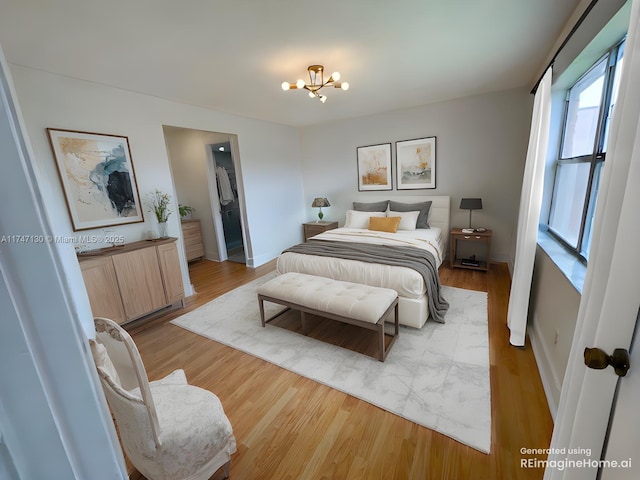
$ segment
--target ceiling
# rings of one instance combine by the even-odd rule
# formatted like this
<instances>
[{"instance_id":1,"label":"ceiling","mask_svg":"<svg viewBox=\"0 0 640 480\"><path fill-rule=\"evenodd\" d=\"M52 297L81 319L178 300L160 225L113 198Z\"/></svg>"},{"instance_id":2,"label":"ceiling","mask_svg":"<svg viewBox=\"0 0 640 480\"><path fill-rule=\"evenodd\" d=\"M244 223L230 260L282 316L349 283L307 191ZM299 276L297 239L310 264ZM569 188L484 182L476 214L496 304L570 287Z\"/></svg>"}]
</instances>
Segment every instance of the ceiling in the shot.
<instances>
[{"instance_id":1,"label":"ceiling","mask_svg":"<svg viewBox=\"0 0 640 480\"><path fill-rule=\"evenodd\" d=\"M0 43L10 63L230 113L296 126L304 126L518 87L531 87L558 35L580 0L264 0L0 0ZM306 91L282 91L281 82L307 78L307 65L323 64L328 72L339 71L351 90L325 89L328 100L323 104L308 97Z\"/></svg>"}]
</instances>

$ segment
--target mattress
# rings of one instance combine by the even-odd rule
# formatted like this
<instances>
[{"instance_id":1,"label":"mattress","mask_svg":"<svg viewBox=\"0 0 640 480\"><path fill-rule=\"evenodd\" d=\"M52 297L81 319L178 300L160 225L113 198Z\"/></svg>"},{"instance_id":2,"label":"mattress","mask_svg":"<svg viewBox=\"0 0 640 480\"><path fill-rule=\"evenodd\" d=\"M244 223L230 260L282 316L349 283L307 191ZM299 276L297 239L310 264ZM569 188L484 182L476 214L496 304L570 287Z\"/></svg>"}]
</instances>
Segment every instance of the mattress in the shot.
<instances>
[{"instance_id":1,"label":"mattress","mask_svg":"<svg viewBox=\"0 0 640 480\"><path fill-rule=\"evenodd\" d=\"M422 275L410 268L363 262L336 258L285 252L278 258L276 270L279 274L290 272L305 273L340 280L393 289L402 297L418 299L424 296L426 289ZM389 245L411 246L429 251L433 254L438 268L441 264L443 257L444 239L440 228L420 229L413 231L399 231L395 233L380 232L363 229L339 228L324 232L312 238L325 240Z\"/></svg>"}]
</instances>

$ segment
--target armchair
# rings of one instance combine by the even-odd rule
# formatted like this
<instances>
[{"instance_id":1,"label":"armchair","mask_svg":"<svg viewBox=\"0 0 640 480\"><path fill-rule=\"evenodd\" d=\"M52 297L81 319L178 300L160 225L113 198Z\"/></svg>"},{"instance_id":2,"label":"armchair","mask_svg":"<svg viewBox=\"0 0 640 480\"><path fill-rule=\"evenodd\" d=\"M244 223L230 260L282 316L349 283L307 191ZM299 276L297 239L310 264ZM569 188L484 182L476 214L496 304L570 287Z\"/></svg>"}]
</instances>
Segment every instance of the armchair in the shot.
<instances>
[{"instance_id":1,"label":"armchair","mask_svg":"<svg viewBox=\"0 0 640 480\"><path fill-rule=\"evenodd\" d=\"M176 370L161 380L149 382L139 351L130 335L114 321L103 318L95 318L96 341L90 340L91 350L104 391L118 427L123 448L132 464L149 480L207 480L220 468L224 468L225 478L229 477L230 457L236 450L236 444L231 425L217 396L206 390L188 384L183 370Z\"/></svg>"}]
</instances>

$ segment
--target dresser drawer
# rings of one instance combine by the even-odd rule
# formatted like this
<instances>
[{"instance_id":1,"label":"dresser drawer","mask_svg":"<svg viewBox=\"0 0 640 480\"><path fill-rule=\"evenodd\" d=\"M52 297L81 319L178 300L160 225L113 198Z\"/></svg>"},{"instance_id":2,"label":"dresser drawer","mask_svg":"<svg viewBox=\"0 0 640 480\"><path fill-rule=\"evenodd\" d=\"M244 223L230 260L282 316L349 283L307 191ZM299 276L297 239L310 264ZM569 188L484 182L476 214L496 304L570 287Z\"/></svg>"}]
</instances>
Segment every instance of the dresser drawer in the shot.
<instances>
[{"instance_id":1,"label":"dresser drawer","mask_svg":"<svg viewBox=\"0 0 640 480\"><path fill-rule=\"evenodd\" d=\"M198 243L191 245L185 245L185 251L188 262L196 258L204 257L204 249L202 243Z\"/></svg>"},{"instance_id":2,"label":"dresser drawer","mask_svg":"<svg viewBox=\"0 0 640 480\"><path fill-rule=\"evenodd\" d=\"M197 259L204 257L204 246L202 238L200 220L183 220L181 226L182 226L183 240L185 250L185 254L188 262Z\"/></svg>"}]
</instances>

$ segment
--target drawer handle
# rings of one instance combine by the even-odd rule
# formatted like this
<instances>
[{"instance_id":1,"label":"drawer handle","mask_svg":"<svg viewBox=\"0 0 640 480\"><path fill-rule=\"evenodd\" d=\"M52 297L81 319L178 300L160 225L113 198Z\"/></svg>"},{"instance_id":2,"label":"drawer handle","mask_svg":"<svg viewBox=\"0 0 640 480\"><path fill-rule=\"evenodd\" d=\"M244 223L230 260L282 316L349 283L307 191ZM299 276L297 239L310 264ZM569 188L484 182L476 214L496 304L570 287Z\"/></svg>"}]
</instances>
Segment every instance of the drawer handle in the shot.
<instances>
[{"instance_id":1,"label":"drawer handle","mask_svg":"<svg viewBox=\"0 0 640 480\"><path fill-rule=\"evenodd\" d=\"M481 238L481 236L477 236L474 238L479 239Z\"/></svg>"},{"instance_id":2,"label":"drawer handle","mask_svg":"<svg viewBox=\"0 0 640 480\"><path fill-rule=\"evenodd\" d=\"M472 237L468 236L463 237L466 239L470 239Z\"/></svg>"}]
</instances>

